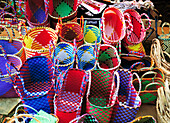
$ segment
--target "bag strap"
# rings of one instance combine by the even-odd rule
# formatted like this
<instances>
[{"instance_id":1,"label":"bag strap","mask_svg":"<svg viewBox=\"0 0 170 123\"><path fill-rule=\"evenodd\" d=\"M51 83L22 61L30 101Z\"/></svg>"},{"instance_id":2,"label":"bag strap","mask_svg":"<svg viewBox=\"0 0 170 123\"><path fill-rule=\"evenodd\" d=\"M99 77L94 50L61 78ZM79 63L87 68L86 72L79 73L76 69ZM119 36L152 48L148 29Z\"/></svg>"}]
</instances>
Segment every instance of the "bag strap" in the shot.
<instances>
[{"instance_id":1,"label":"bag strap","mask_svg":"<svg viewBox=\"0 0 170 123\"><path fill-rule=\"evenodd\" d=\"M157 72L152 71L148 71L144 73L141 77L142 80L145 76L150 75L154 75L153 79L156 78L157 74Z\"/></svg>"},{"instance_id":2,"label":"bag strap","mask_svg":"<svg viewBox=\"0 0 170 123\"><path fill-rule=\"evenodd\" d=\"M14 12L14 17L16 17L16 14L17 14L15 8L12 6L11 5L6 5L3 9L3 11L0 13L0 15L4 17L4 15L2 15L9 12L5 12L5 10L6 8L12 8L13 12ZM3 14L2 13L3 13Z\"/></svg>"},{"instance_id":3,"label":"bag strap","mask_svg":"<svg viewBox=\"0 0 170 123\"><path fill-rule=\"evenodd\" d=\"M140 77L139 76L135 71L133 74L132 72L132 79L134 75L136 76L139 84L139 89L137 93L138 97L141 91L142 86ZM132 85L132 80L131 83Z\"/></svg>"},{"instance_id":4,"label":"bag strap","mask_svg":"<svg viewBox=\"0 0 170 123\"><path fill-rule=\"evenodd\" d=\"M146 85L144 90L148 90L150 86L156 85L154 86L160 86L164 87L165 85L163 83L159 82L154 82L150 83Z\"/></svg>"},{"instance_id":5,"label":"bag strap","mask_svg":"<svg viewBox=\"0 0 170 123\"><path fill-rule=\"evenodd\" d=\"M162 25L161 31L162 29L162 34L165 34L163 27L166 25L168 25L169 27L169 33L170 35L170 24L168 22L164 22Z\"/></svg>"},{"instance_id":6,"label":"bag strap","mask_svg":"<svg viewBox=\"0 0 170 123\"><path fill-rule=\"evenodd\" d=\"M141 16L141 17L144 16L147 18L149 23L147 28L142 31L146 32L149 28L150 30L151 25L151 21L149 17L146 13L142 13Z\"/></svg>"},{"instance_id":7,"label":"bag strap","mask_svg":"<svg viewBox=\"0 0 170 123\"><path fill-rule=\"evenodd\" d=\"M142 62L137 62L133 64L132 64L130 68L128 69L131 70L136 66L141 65L144 67L146 65Z\"/></svg>"},{"instance_id":8,"label":"bag strap","mask_svg":"<svg viewBox=\"0 0 170 123\"><path fill-rule=\"evenodd\" d=\"M18 25L18 31L21 39L24 40L23 36L21 32L22 27L24 27L27 33L27 29L25 23L22 21L20 21Z\"/></svg>"}]
</instances>

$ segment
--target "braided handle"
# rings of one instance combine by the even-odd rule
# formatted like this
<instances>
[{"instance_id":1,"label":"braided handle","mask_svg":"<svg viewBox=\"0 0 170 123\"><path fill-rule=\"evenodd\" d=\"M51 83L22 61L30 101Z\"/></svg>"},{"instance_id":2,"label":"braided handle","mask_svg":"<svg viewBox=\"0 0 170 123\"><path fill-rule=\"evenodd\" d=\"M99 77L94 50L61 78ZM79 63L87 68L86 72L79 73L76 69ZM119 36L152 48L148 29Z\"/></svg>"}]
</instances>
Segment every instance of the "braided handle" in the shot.
<instances>
[{"instance_id":1,"label":"braided handle","mask_svg":"<svg viewBox=\"0 0 170 123\"><path fill-rule=\"evenodd\" d=\"M146 16L147 20L148 18L149 23L148 27L145 29L142 30L145 32L149 29L150 29L151 25L151 21L148 15L144 13L140 15L142 16L140 17L145 16Z\"/></svg>"},{"instance_id":2,"label":"braided handle","mask_svg":"<svg viewBox=\"0 0 170 123\"><path fill-rule=\"evenodd\" d=\"M24 40L23 37L21 30L23 26L24 26L24 27L27 33L27 28L24 22L22 21L20 21L18 25L18 31L21 39Z\"/></svg>"},{"instance_id":3,"label":"braided handle","mask_svg":"<svg viewBox=\"0 0 170 123\"><path fill-rule=\"evenodd\" d=\"M138 97L140 93L142 88L141 80L138 74L134 72L132 75L132 79L134 75L136 76L139 83L139 84ZM132 81L131 80L131 82L132 82Z\"/></svg>"},{"instance_id":4,"label":"braided handle","mask_svg":"<svg viewBox=\"0 0 170 123\"><path fill-rule=\"evenodd\" d=\"M161 31L162 29L162 34L164 34L164 29L162 28L166 25L168 25L169 27L169 33L170 35L170 24L168 22L164 22L162 25Z\"/></svg>"},{"instance_id":5,"label":"braided handle","mask_svg":"<svg viewBox=\"0 0 170 123\"><path fill-rule=\"evenodd\" d=\"M0 49L5 59L7 60L7 54L3 47L1 46L3 45L0 45Z\"/></svg>"},{"instance_id":6,"label":"braided handle","mask_svg":"<svg viewBox=\"0 0 170 123\"><path fill-rule=\"evenodd\" d=\"M149 90L149 87L153 85L155 85L157 89L159 87L156 86L161 86L164 87L165 85L163 83L159 82L153 82L151 83L150 83L146 85L144 90Z\"/></svg>"},{"instance_id":7,"label":"braided handle","mask_svg":"<svg viewBox=\"0 0 170 123\"><path fill-rule=\"evenodd\" d=\"M129 69L130 70L132 70L135 66L140 65L142 65L144 67L146 65L142 62L137 62L133 64L132 65Z\"/></svg>"},{"instance_id":8,"label":"braided handle","mask_svg":"<svg viewBox=\"0 0 170 123\"><path fill-rule=\"evenodd\" d=\"M10 5L6 5L1 13L6 14L4 13L6 13L5 10L7 8L12 8L12 9L14 12L15 17L16 17L16 13L17 15L15 8L14 7ZM3 14L0 14L0 16L1 15Z\"/></svg>"},{"instance_id":9,"label":"braided handle","mask_svg":"<svg viewBox=\"0 0 170 123\"><path fill-rule=\"evenodd\" d=\"M157 76L157 72L152 71L148 71L144 73L141 77L141 79L148 75L154 75L153 79L154 78Z\"/></svg>"}]
</instances>

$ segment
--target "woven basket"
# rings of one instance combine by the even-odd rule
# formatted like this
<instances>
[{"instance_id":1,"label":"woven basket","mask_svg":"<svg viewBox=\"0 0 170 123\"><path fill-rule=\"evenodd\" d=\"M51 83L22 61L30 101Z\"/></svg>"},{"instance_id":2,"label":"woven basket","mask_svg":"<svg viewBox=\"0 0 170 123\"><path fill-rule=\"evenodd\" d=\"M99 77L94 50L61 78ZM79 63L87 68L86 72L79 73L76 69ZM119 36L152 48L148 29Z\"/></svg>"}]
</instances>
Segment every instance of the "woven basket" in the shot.
<instances>
[{"instance_id":1,"label":"woven basket","mask_svg":"<svg viewBox=\"0 0 170 123\"><path fill-rule=\"evenodd\" d=\"M81 25L75 22L66 22L68 23L63 23L59 32L59 36L60 42L67 42L72 44L72 45L74 44L73 41L75 38L77 46L78 47L83 44L84 44L84 39L83 28L80 26Z\"/></svg>"},{"instance_id":2,"label":"woven basket","mask_svg":"<svg viewBox=\"0 0 170 123\"><path fill-rule=\"evenodd\" d=\"M24 12L22 9L22 4L21 6L22 0L19 0L19 6L20 10L22 13L23 14L24 14L28 24L29 24L29 26L33 28L33 27L42 26L50 27L50 25L48 17L48 1L46 0L24 0L25 5L24 8Z\"/></svg>"},{"instance_id":3,"label":"woven basket","mask_svg":"<svg viewBox=\"0 0 170 123\"><path fill-rule=\"evenodd\" d=\"M12 55L7 55L4 50L2 46L0 44L0 48L3 53L4 54L0 54L0 80L1 85L0 86L0 97L4 97L8 98L13 97L18 97L18 95L16 93L14 88L13 87L13 82L10 77L7 71L6 64L7 66L7 62L11 62L15 67L19 69L21 67L22 63L19 57ZM14 78L17 72L14 68L13 66L9 66L11 70L11 77Z\"/></svg>"},{"instance_id":4,"label":"woven basket","mask_svg":"<svg viewBox=\"0 0 170 123\"><path fill-rule=\"evenodd\" d=\"M126 69L120 69L118 71L120 78L120 86L118 94L118 97L115 104L113 108L113 111L111 121L113 123L126 123L131 121L135 118L138 110L141 105L141 100L139 96L141 87L140 80L137 74L135 73L132 74L131 72ZM139 91L138 94L134 87L132 83L132 79L133 75L136 75L139 81Z\"/></svg>"},{"instance_id":5,"label":"woven basket","mask_svg":"<svg viewBox=\"0 0 170 123\"><path fill-rule=\"evenodd\" d=\"M96 117L97 120L101 123L111 122L110 121L112 115L113 107L115 104L119 88L119 76L117 72L114 72L114 77L113 74L108 71L104 70L94 70L90 72L90 77L88 89L87 96L86 109L86 113L90 114ZM117 87L115 81L115 80L115 76L117 79Z\"/></svg>"},{"instance_id":6,"label":"woven basket","mask_svg":"<svg viewBox=\"0 0 170 123\"><path fill-rule=\"evenodd\" d=\"M49 0L49 13L51 26L54 30L55 29L57 22L58 24L58 19L61 18L62 20L62 22L69 22L67 21L77 22L77 10L80 3L79 4L79 0Z\"/></svg>"},{"instance_id":7,"label":"woven basket","mask_svg":"<svg viewBox=\"0 0 170 123\"><path fill-rule=\"evenodd\" d=\"M161 27L162 31L162 35L158 36L158 40L159 39L163 41L163 44L161 44L162 50L165 51L170 54L170 24L168 22L164 22L162 25L162 29ZM165 34L163 28L166 24L167 25L169 26L169 33L167 34Z\"/></svg>"},{"instance_id":8,"label":"woven basket","mask_svg":"<svg viewBox=\"0 0 170 123\"><path fill-rule=\"evenodd\" d=\"M20 57L20 58L22 61L23 63L26 59L24 48L21 40L17 39L13 39L13 35L15 34L11 35L10 34L8 30L5 26L0 25L1 28L4 28L3 34L1 34L5 36L2 36L0 36L0 45L2 45L2 46L6 52L8 54L15 55L19 57ZM6 34L4 34L5 32ZM5 35L7 35L6 37Z\"/></svg>"},{"instance_id":9,"label":"woven basket","mask_svg":"<svg viewBox=\"0 0 170 123\"><path fill-rule=\"evenodd\" d=\"M145 115L147 116L140 116L136 118L132 121L129 123L157 123L154 117L150 115Z\"/></svg>"},{"instance_id":10,"label":"woven basket","mask_svg":"<svg viewBox=\"0 0 170 123\"><path fill-rule=\"evenodd\" d=\"M126 46L131 45L137 44L143 41L146 35L146 31L150 28L151 24L151 22L148 16L144 13L140 15L136 10L132 9L128 9L124 11L124 15L127 14L130 16L130 19L133 26L133 29L131 33L129 34L131 35L126 35L124 39L123 40L123 41ZM149 22L149 24L147 28L145 29L143 22L141 18L142 16L146 16Z\"/></svg>"},{"instance_id":11,"label":"woven basket","mask_svg":"<svg viewBox=\"0 0 170 123\"><path fill-rule=\"evenodd\" d=\"M18 73L15 79L15 83L14 84L20 97L23 104L30 106L34 108L38 111L42 110L48 113L53 113L54 109L53 98L54 100L54 85L53 85L55 80L54 75L54 67L52 61L48 58L44 56L34 56L36 57L28 58L24 63L19 70L19 75ZM27 109L28 113L33 113L33 111L29 109Z\"/></svg>"},{"instance_id":12,"label":"woven basket","mask_svg":"<svg viewBox=\"0 0 170 123\"><path fill-rule=\"evenodd\" d=\"M70 44L66 42L61 42L57 44L55 50L54 56L57 61L58 59L58 64L56 60L56 63L55 67L56 69L56 73L57 77L63 70L66 70L70 68L73 68L74 63L76 55L76 53L73 46Z\"/></svg>"},{"instance_id":13,"label":"woven basket","mask_svg":"<svg viewBox=\"0 0 170 123\"><path fill-rule=\"evenodd\" d=\"M120 67L121 61L121 60L117 52L117 49L115 47L108 44L102 44L100 47L98 58L98 62L97 64L99 68L99 69L106 70L110 70L108 71L112 72L117 69L118 69L119 65Z\"/></svg>"},{"instance_id":14,"label":"woven basket","mask_svg":"<svg viewBox=\"0 0 170 123\"><path fill-rule=\"evenodd\" d=\"M26 34L24 37L24 42L23 42L26 55L26 58L30 58L30 57L42 55L51 58L53 51L56 45L58 40L58 36L56 35L55 30L52 29L48 27L37 27L30 29Z\"/></svg>"},{"instance_id":15,"label":"woven basket","mask_svg":"<svg viewBox=\"0 0 170 123\"><path fill-rule=\"evenodd\" d=\"M118 41L123 39L126 33L126 28L125 23L124 16L120 9L113 7L109 7L105 9L102 15L102 22L103 40L105 43L109 43L114 44L112 43L117 43ZM112 20L116 20L117 21L112 21Z\"/></svg>"},{"instance_id":16,"label":"woven basket","mask_svg":"<svg viewBox=\"0 0 170 123\"><path fill-rule=\"evenodd\" d=\"M96 56L96 50L93 48L94 47L88 44L83 44L85 45L80 45L82 46L78 47L77 52L77 60L76 58L77 62L77 67L80 69L82 69L86 71L92 70L96 68L97 61Z\"/></svg>"},{"instance_id":17,"label":"woven basket","mask_svg":"<svg viewBox=\"0 0 170 123\"><path fill-rule=\"evenodd\" d=\"M57 87L56 95L54 101L54 107L55 111L54 112L59 118L60 122L64 123L68 123L69 122L75 118L80 116L82 104L83 98L85 94L87 82L88 82L88 74L83 70L72 68L71 68L66 71L64 71L58 76L65 74L65 76L63 77L58 77L56 85L60 85Z\"/></svg>"}]
</instances>

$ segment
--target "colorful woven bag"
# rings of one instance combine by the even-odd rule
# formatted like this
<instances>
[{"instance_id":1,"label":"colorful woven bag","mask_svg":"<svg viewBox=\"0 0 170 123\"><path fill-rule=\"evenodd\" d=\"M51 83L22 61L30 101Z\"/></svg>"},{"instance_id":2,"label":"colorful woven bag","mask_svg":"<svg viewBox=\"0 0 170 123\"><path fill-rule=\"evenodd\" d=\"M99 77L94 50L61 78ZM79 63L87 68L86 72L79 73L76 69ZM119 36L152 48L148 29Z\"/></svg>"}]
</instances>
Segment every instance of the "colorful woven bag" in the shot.
<instances>
[{"instance_id":1,"label":"colorful woven bag","mask_svg":"<svg viewBox=\"0 0 170 123\"><path fill-rule=\"evenodd\" d=\"M51 27L55 29L57 22L58 24L58 19L61 18L63 22L69 22L67 21L77 22L77 11L79 5L80 5L79 1L80 2L79 0L49 0L49 12Z\"/></svg>"},{"instance_id":2,"label":"colorful woven bag","mask_svg":"<svg viewBox=\"0 0 170 123\"><path fill-rule=\"evenodd\" d=\"M76 58L77 62L77 67L80 69L82 69L86 71L95 69L96 67L97 61L96 56L96 52L95 48L91 45L87 44L83 44L85 45L80 45L82 46L78 47L77 52L77 60Z\"/></svg>"},{"instance_id":3,"label":"colorful woven bag","mask_svg":"<svg viewBox=\"0 0 170 123\"><path fill-rule=\"evenodd\" d=\"M4 30L2 33L3 36L0 36L0 45L2 45L2 46L6 52L8 54L15 55L19 57L20 57L20 58L22 61L23 63L26 59L24 48L21 40L17 39L13 39L13 35L15 35L13 32L11 36L8 30L5 26L1 25L0 24L0 28L3 28ZM13 30L12 28L11 30Z\"/></svg>"},{"instance_id":4,"label":"colorful woven bag","mask_svg":"<svg viewBox=\"0 0 170 123\"><path fill-rule=\"evenodd\" d=\"M76 39L76 43L77 47L78 47L83 44L84 44L84 38L83 29L79 23L75 22L66 22L68 23L63 23L61 26L60 30L59 31L59 38L60 42L67 42L72 44L73 46L73 42L75 38Z\"/></svg>"},{"instance_id":5,"label":"colorful woven bag","mask_svg":"<svg viewBox=\"0 0 170 123\"><path fill-rule=\"evenodd\" d=\"M120 57L121 59L121 64L120 66L125 69L128 69L132 71L134 70L135 72L136 70L139 71L141 69L149 68L153 68L154 64L154 62L153 58L147 55L144 55L140 53L136 52L131 52L128 54L124 54L122 53Z\"/></svg>"},{"instance_id":6,"label":"colorful woven bag","mask_svg":"<svg viewBox=\"0 0 170 123\"><path fill-rule=\"evenodd\" d=\"M157 75L157 72L152 71L148 71L146 72L140 77L141 81L141 90L139 95L141 99L142 103L152 104L154 105L156 104L156 100L158 96L157 93L158 88L160 87L164 87L164 80L162 78L158 77L160 75ZM133 84L136 90L139 90L139 84L137 79L134 79L133 82Z\"/></svg>"},{"instance_id":7,"label":"colorful woven bag","mask_svg":"<svg viewBox=\"0 0 170 123\"><path fill-rule=\"evenodd\" d=\"M1 82L0 87L0 97L8 97L6 98L14 97L18 97L18 95L16 93L14 87L13 89L13 84L7 71L6 65L8 61L9 62L13 63L13 64L18 70L21 67L22 63L19 57L12 55L7 55L2 46L0 44L0 51L4 54L0 54L0 84ZM11 71L11 75L13 79L14 78L17 72L13 67L14 66L10 66Z\"/></svg>"},{"instance_id":8,"label":"colorful woven bag","mask_svg":"<svg viewBox=\"0 0 170 123\"><path fill-rule=\"evenodd\" d=\"M99 123L97 119L92 115L85 113L87 114L83 114L82 116L76 118L69 122L70 123Z\"/></svg>"},{"instance_id":9,"label":"colorful woven bag","mask_svg":"<svg viewBox=\"0 0 170 123\"><path fill-rule=\"evenodd\" d=\"M36 57L28 58L24 63L19 70L19 72L16 77L15 79L14 86L16 88L19 95L23 104L30 106L34 108L38 111L42 110L48 113L53 113L54 111L54 106L53 102L54 96L54 83L55 79L54 74L54 66L51 60L48 58L44 56L34 56ZM32 110L28 109L25 110L28 111L29 114L33 112Z\"/></svg>"},{"instance_id":10,"label":"colorful woven bag","mask_svg":"<svg viewBox=\"0 0 170 123\"><path fill-rule=\"evenodd\" d=\"M90 72L89 86L88 87L86 107L86 113L90 114L96 117L97 120L101 123L106 123L110 122L111 117L113 109L113 107L115 104L116 99L118 94L119 86L119 76L117 72L113 72L115 73L113 74L108 71L104 70L94 70ZM117 87L115 81L115 80L115 76L117 79Z\"/></svg>"},{"instance_id":11,"label":"colorful woven bag","mask_svg":"<svg viewBox=\"0 0 170 123\"><path fill-rule=\"evenodd\" d=\"M56 61L55 70L56 68L56 73L57 77L63 70L66 70L70 68L73 68L74 63L76 55L76 51L74 50L74 46L73 46L70 44L66 42L61 42L57 44L55 50L54 56Z\"/></svg>"},{"instance_id":12,"label":"colorful woven bag","mask_svg":"<svg viewBox=\"0 0 170 123\"><path fill-rule=\"evenodd\" d=\"M84 34L84 42L88 44L91 44L94 48L95 46L95 41L97 41L97 45L98 47L100 43L101 45L101 38L102 38L101 34L101 30L99 29L100 25L99 23L99 27L98 27L94 25L86 25L87 21L86 23L86 19L85 21L84 24L85 22L84 27L84 32L83 30Z\"/></svg>"},{"instance_id":13,"label":"colorful woven bag","mask_svg":"<svg viewBox=\"0 0 170 123\"><path fill-rule=\"evenodd\" d=\"M163 44L161 44L162 50L165 51L170 54L170 25L168 22L165 22L162 24L162 29L161 27L162 31L162 35L158 36L158 39L163 40ZM166 24L167 25L169 26L169 33L167 34L164 33L164 28L163 28Z\"/></svg>"},{"instance_id":14,"label":"colorful woven bag","mask_svg":"<svg viewBox=\"0 0 170 123\"><path fill-rule=\"evenodd\" d=\"M119 65L120 67L121 61L121 60L117 52L117 49L115 47L108 44L102 44L99 49L98 61L97 66L98 64L99 69L106 70L110 70L108 71L112 72L117 69L118 69Z\"/></svg>"},{"instance_id":15,"label":"colorful woven bag","mask_svg":"<svg viewBox=\"0 0 170 123\"><path fill-rule=\"evenodd\" d=\"M29 26L33 28L34 27L41 26L50 27L50 23L48 17L48 1L46 0L24 0L24 7L23 9L21 4L22 2L22 0L19 0L19 6L20 10L25 17ZM23 10L24 9L24 12Z\"/></svg>"},{"instance_id":16,"label":"colorful woven bag","mask_svg":"<svg viewBox=\"0 0 170 123\"><path fill-rule=\"evenodd\" d=\"M130 17L131 22L133 26L133 29L130 31L133 31L129 34L131 35L126 35L128 34L127 32L125 37L124 37L123 41L126 45L130 45L137 44L143 41L146 35L146 31L150 28L151 24L151 22L148 16L144 13L140 15L136 10L132 9L128 9L126 10L125 10L123 14L125 15L129 15ZM143 22L141 18L142 16L146 16L149 22L149 24L147 28L145 29Z\"/></svg>"},{"instance_id":17,"label":"colorful woven bag","mask_svg":"<svg viewBox=\"0 0 170 123\"><path fill-rule=\"evenodd\" d=\"M57 85L57 89L56 94L54 101L55 112L53 113L58 116L61 123L67 123L74 119L75 118L80 116L82 104L83 98L85 94L87 82L88 82L88 74L83 70L72 68L71 68L66 71L63 71L59 76L63 74L63 73L65 74L65 78L63 77L58 77L56 85Z\"/></svg>"},{"instance_id":18,"label":"colorful woven bag","mask_svg":"<svg viewBox=\"0 0 170 123\"><path fill-rule=\"evenodd\" d=\"M24 37L24 42L23 42L26 55L26 58L30 58L30 57L42 55L51 58L52 54L52 52L54 49L57 43L58 39L58 37L53 29L48 27L37 27L30 29L26 34Z\"/></svg>"},{"instance_id":19,"label":"colorful woven bag","mask_svg":"<svg viewBox=\"0 0 170 123\"><path fill-rule=\"evenodd\" d=\"M141 84L138 84L140 85L138 94L134 87L132 83L132 79L133 75L136 75L138 77L139 83L140 83L140 80L137 74L135 73L132 74L131 72L126 69L120 69L118 71L120 78L120 86L118 94L118 97L115 104L113 108L113 111L111 121L113 123L126 123L131 121L134 120L138 110L141 105L141 100L139 96L140 91L141 87Z\"/></svg>"},{"instance_id":20,"label":"colorful woven bag","mask_svg":"<svg viewBox=\"0 0 170 123\"><path fill-rule=\"evenodd\" d=\"M132 121L129 123L157 123L155 118L154 117L150 115L145 115L147 116L141 116L136 118Z\"/></svg>"},{"instance_id":21,"label":"colorful woven bag","mask_svg":"<svg viewBox=\"0 0 170 123\"><path fill-rule=\"evenodd\" d=\"M102 29L103 35L102 33L103 40L105 43L109 43L113 44L118 42L118 41L123 39L125 35L126 28L124 16L121 10L117 8L113 7L109 7L105 9L102 15ZM115 20L117 21L112 21Z\"/></svg>"}]
</instances>

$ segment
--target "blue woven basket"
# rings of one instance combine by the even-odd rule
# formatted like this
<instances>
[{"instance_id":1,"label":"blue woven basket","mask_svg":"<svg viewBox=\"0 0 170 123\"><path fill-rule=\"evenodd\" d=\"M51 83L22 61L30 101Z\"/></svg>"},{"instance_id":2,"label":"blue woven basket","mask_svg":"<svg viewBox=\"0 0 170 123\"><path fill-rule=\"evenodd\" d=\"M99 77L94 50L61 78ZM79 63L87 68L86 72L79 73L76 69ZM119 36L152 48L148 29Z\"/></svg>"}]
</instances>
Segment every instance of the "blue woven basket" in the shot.
<instances>
[{"instance_id":1,"label":"blue woven basket","mask_svg":"<svg viewBox=\"0 0 170 123\"><path fill-rule=\"evenodd\" d=\"M48 113L53 113L54 108L53 105L54 89L53 85L54 81L54 67L50 59L44 56L35 56L37 57L28 58L25 62L21 67L19 71L20 74L17 75L15 80L15 85L17 88L17 90L23 103L32 107L39 111L41 109ZM28 109L27 111L30 113L32 112Z\"/></svg>"},{"instance_id":2,"label":"blue woven basket","mask_svg":"<svg viewBox=\"0 0 170 123\"><path fill-rule=\"evenodd\" d=\"M96 53L94 48L92 48L94 47L88 44L83 44L85 45L80 45L82 46L78 47L77 52L77 64L79 69L81 69L86 70L86 71L95 69L97 62L96 57Z\"/></svg>"},{"instance_id":3,"label":"blue woven basket","mask_svg":"<svg viewBox=\"0 0 170 123\"><path fill-rule=\"evenodd\" d=\"M73 68L73 66L75 59L75 52L74 47L70 44L66 42L62 42L58 43L55 49L55 53L54 54L55 59L58 60L58 64L56 60L56 63L55 67L56 69L56 73L57 77L61 72L61 71L66 70L70 68Z\"/></svg>"}]
</instances>

